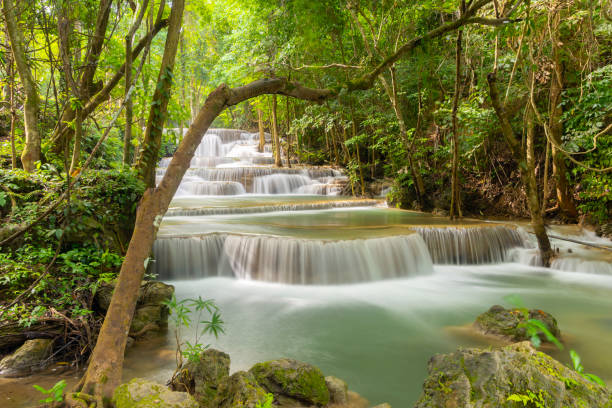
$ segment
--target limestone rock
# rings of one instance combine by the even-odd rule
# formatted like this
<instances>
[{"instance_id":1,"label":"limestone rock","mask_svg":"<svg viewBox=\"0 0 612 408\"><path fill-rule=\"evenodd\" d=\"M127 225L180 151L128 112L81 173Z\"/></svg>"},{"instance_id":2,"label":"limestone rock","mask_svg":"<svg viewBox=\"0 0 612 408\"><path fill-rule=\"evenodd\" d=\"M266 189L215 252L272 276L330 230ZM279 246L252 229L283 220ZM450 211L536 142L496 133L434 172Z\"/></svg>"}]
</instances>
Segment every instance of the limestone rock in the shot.
<instances>
[{"instance_id":1,"label":"limestone rock","mask_svg":"<svg viewBox=\"0 0 612 408\"><path fill-rule=\"evenodd\" d=\"M198 404L192 396L184 392L175 392L162 385L139 378L133 378L130 382L123 384L116 389L113 396L113 402L117 408L199 408Z\"/></svg>"},{"instance_id":2,"label":"limestone rock","mask_svg":"<svg viewBox=\"0 0 612 408\"><path fill-rule=\"evenodd\" d=\"M384 404L380 404L372 408L392 408L390 407L392 406L387 403L382 403Z\"/></svg>"},{"instance_id":3,"label":"limestone rock","mask_svg":"<svg viewBox=\"0 0 612 408\"><path fill-rule=\"evenodd\" d=\"M330 403L341 404L346 404L348 401L348 387L347 383L340 379L332 376L326 376L325 381L326 385L329 391L330 399Z\"/></svg>"},{"instance_id":4,"label":"limestone rock","mask_svg":"<svg viewBox=\"0 0 612 408\"><path fill-rule=\"evenodd\" d=\"M280 401L282 406L290 403L288 399L292 399L304 403L317 406L323 406L329 403L330 397L330 393L327 387L324 376L319 369L309 364L290 359L279 359L254 365L249 371L253 374L257 382L269 392L273 393L276 401ZM297 403L293 406L299 406Z\"/></svg>"},{"instance_id":5,"label":"limestone rock","mask_svg":"<svg viewBox=\"0 0 612 408\"><path fill-rule=\"evenodd\" d=\"M152 331L160 330L167 327L167 323L169 311L163 302L171 299L174 292L174 287L161 282L153 281L143 281L140 288L136 308L130 329L130 335L137 336L141 336L147 332ZM95 296L95 301L99 309L104 312L108 309L114 288L114 284L103 284L98 289Z\"/></svg>"},{"instance_id":6,"label":"limestone rock","mask_svg":"<svg viewBox=\"0 0 612 408\"><path fill-rule=\"evenodd\" d=\"M209 406L216 396L219 389L220 384L229 377L230 359L230 355L214 349L208 349L199 355L198 361L194 362L189 361L185 363L178 374L172 381L170 385L171 389L178 391L186 391L192 394L202 406Z\"/></svg>"},{"instance_id":7,"label":"limestone rock","mask_svg":"<svg viewBox=\"0 0 612 408\"><path fill-rule=\"evenodd\" d=\"M429 363L429 375L423 385L424 391L414 408L462 408L523 407L522 403L515 402L511 399L527 398L528 406L544 406L548 408L585 407L612 408L612 395L603 387L589 381L576 372L548 356L535 350L529 342L521 342L495 350L485 349L460 349L453 353L434 356Z\"/></svg>"},{"instance_id":8,"label":"limestone rock","mask_svg":"<svg viewBox=\"0 0 612 408\"><path fill-rule=\"evenodd\" d=\"M512 341L519 341L530 340L525 328L520 325L526 321L523 312L519 309L506 309L502 306L498 305L494 305L486 312L478 316L474 324L474 327L485 334L491 334L503 337ZM554 336L560 339L561 335L556 319L551 315L541 310L536 309L528 310L528 318L540 320ZM547 341L546 336L540 335L540 339L544 342Z\"/></svg>"},{"instance_id":9,"label":"limestone rock","mask_svg":"<svg viewBox=\"0 0 612 408\"><path fill-rule=\"evenodd\" d=\"M239 371L228 377L220 384L217 394L211 406L218 408L255 408L258 403L262 404L265 402L267 393L257 382L253 374L243 371Z\"/></svg>"},{"instance_id":10,"label":"limestone rock","mask_svg":"<svg viewBox=\"0 0 612 408\"><path fill-rule=\"evenodd\" d=\"M24 344L11 354L3 358L0 362L0 375L17 377L27 375L36 370L42 368L43 362L51 355L53 339L34 339L32 340L27 340Z\"/></svg>"}]
</instances>

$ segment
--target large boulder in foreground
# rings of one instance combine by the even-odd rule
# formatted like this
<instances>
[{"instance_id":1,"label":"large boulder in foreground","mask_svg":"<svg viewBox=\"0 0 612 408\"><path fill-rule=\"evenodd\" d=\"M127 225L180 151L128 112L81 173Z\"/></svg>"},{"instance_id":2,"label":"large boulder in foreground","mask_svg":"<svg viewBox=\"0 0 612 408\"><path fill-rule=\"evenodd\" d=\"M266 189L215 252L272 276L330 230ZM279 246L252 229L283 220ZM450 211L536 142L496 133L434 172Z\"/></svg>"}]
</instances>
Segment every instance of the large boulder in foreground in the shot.
<instances>
[{"instance_id":1,"label":"large boulder in foreground","mask_svg":"<svg viewBox=\"0 0 612 408\"><path fill-rule=\"evenodd\" d=\"M330 393L327 386L325 378L319 369L309 364L290 359L280 359L256 364L249 370L254 376L258 383L275 396L275 400L279 405L292 406L301 406L302 402L308 405L323 406L328 404L330 400Z\"/></svg>"},{"instance_id":2,"label":"large boulder in foreground","mask_svg":"<svg viewBox=\"0 0 612 408\"><path fill-rule=\"evenodd\" d=\"M27 340L24 344L11 354L3 358L0 362L0 375L10 377L18 377L28 375L37 370L42 368L45 362L49 357L52 351L53 339L33 339Z\"/></svg>"},{"instance_id":3,"label":"large boulder in foreground","mask_svg":"<svg viewBox=\"0 0 612 408\"><path fill-rule=\"evenodd\" d=\"M129 382L121 385L115 391L113 397L113 403L116 408L199 408L199 405L193 397L187 393L171 391L166 387L162 385L142 379L136 378Z\"/></svg>"},{"instance_id":4,"label":"large boulder in foreground","mask_svg":"<svg viewBox=\"0 0 612 408\"><path fill-rule=\"evenodd\" d=\"M414 408L482 408L505 407L512 408L525 406L520 400L525 400L527 406L552 408L573 407L585 407L612 408L612 396L607 389L589 381L576 372L548 356L535 350L529 342L521 342L495 350L469 349L460 349L453 353L434 356L429 363L429 375L424 384L424 391Z\"/></svg>"},{"instance_id":5,"label":"large boulder in foreground","mask_svg":"<svg viewBox=\"0 0 612 408\"><path fill-rule=\"evenodd\" d=\"M207 349L199 355L197 361L188 361L184 363L179 372L172 380L170 384L171 389L177 391L186 391L193 395L202 406L210 406L217 394L221 383L229 377L230 361L230 356L223 352L213 349Z\"/></svg>"},{"instance_id":6,"label":"large boulder in foreground","mask_svg":"<svg viewBox=\"0 0 612 408\"><path fill-rule=\"evenodd\" d=\"M536 319L542 322L546 327L557 339L561 339L561 334L556 319L550 314L538 309L532 309L527 312L527 320L524 311L518 308L510 309L506 309L502 306L498 305L494 305L486 312L477 317L474 326L477 330L485 334L497 336L515 342L525 341L530 339L524 324L528 319ZM546 336L540 335L540 340L544 342L547 341Z\"/></svg>"}]
</instances>

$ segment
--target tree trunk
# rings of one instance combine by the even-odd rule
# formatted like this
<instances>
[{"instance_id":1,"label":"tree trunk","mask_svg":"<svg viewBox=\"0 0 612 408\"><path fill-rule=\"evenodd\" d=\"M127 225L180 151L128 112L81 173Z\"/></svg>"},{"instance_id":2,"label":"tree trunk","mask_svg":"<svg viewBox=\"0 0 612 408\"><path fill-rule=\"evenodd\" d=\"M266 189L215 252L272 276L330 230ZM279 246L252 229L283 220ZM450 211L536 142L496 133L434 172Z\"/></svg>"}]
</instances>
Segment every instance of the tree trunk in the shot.
<instances>
[{"instance_id":1,"label":"tree trunk","mask_svg":"<svg viewBox=\"0 0 612 408\"><path fill-rule=\"evenodd\" d=\"M131 26L125 38L126 59L125 64L125 95L126 97L132 83L132 68L133 64L132 49L132 45L135 33L141 23L148 5L148 0L143 0L142 4L139 2L135 10L133 10L134 14ZM125 108L125 127L123 153L122 161L124 166L129 166L131 162L132 146L131 142L132 138L133 106L133 102L131 98L127 100Z\"/></svg>"},{"instance_id":2,"label":"tree trunk","mask_svg":"<svg viewBox=\"0 0 612 408\"><path fill-rule=\"evenodd\" d=\"M12 169L17 169L17 156L15 144L15 126L17 118L17 114L15 104L15 89L13 65L12 58L7 61L8 69L9 85L9 100L11 116L10 132L11 146L11 159Z\"/></svg>"},{"instance_id":3,"label":"tree trunk","mask_svg":"<svg viewBox=\"0 0 612 408\"><path fill-rule=\"evenodd\" d=\"M554 142L552 149L553 165L553 173L556 183L556 192L559 208L564 215L571 219L576 219L578 214L569 186L567 178L567 170L563 154L554 145L562 145L563 124L562 123L562 110L561 103L564 77L563 66L561 55L559 32L558 28L560 16L560 11L557 11L554 25L552 29L552 58L553 68L549 96L549 121L550 135Z\"/></svg>"},{"instance_id":4,"label":"tree trunk","mask_svg":"<svg viewBox=\"0 0 612 408\"><path fill-rule=\"evenodd\" d=\"M462 217L461 203L460 198L460 190L458 178L459 156L459 130L457 114L459 101L461 92L461 64L462 42L462 30L458 30L456 42L456 56L455 60L456 66L454 95L452 109L452 149L453 147L452 162L451 191L450 220L454 220L458 217Z\"/></svg>"},{"instance_id":5,"label":"tree trunk","mask_svg":"<svg viewBox=\"0 0 612 408\"><path fill-rule=\"evenodd\" d=\"M163 130L167 115L167 110L173 79L173 71L174 63L177 51L184 7L184 0L173 0L172 6L164 51L156 88L152 99L152 103L138 162L136 168L140 178L145 182L148 187L153 187L155 184L155 169L158 159L159 151L161 146Z\"/></svg>"},{"instance_id":6,"label":"tree trunk","mask_svg":"<svg viewBox=\"0 0 612 408\"><path fill-rule=\"evenodd\" d=\"M261 109L257 107L258 119L259 140L258 151L263 154L265 147L265 135L263 121L263 114Z\"/></svg>"},{"instance_id":7,"label":"tree trunk","mask_svg":"<svg viewBox=\"0 0 612 408\"><path fill-rule=\"evenodd\" d=\"M280 146L280 139L278 131L277 114L277 96L272 94L272 136L274 144L274 159L276 167L282 167L282 160Z\"/></svg>"},{"instance_id":8,"label":"tree trunk","mask_svg":"<svg viewBox=\"0 0 612 408\"><path fill-rule=\"evenodd\" d=\"M531 216L531 223L538 241L542 262L544 266L549 266L553 254L550 243L545 228L539 201L537 184L534 171L533 138L533 133L532 131L527 144L527 151L523 151L520 141L515 136L504 108L501 104L496 84L496 78L494 73L490 73L487 77L489 85L489 92L493 107L499 120L503 136L506 141L514 159L517 162L522 182L526 192L529 211Z\"/></svg>"},{"instance_id":9,"label":"tree trunk","mask_svg":"<svg viewBox=\"0 0 612 408\"><path fill-rule=\"evenodd\" d=\"M41 138L38 126L38 120L40 108L40 100L37 87L28 64L24 47L25 43L22 32L18 24L13 0L3 0L3 11L7 33L10 41L12 53L25 94L24 109L25 145L21 158L24 170L32 173L35 169L35 162L39 161L41 157Z\"/></svg>"}]
</instances>

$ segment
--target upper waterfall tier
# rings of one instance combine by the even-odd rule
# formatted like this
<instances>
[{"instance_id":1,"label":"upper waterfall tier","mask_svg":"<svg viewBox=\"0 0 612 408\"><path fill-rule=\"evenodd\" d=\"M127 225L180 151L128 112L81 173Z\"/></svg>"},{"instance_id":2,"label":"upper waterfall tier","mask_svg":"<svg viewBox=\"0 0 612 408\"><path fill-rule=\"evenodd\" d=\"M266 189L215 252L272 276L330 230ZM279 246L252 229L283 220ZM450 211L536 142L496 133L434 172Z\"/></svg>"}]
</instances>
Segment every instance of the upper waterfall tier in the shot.
<instances>
[{"instance_id":1,"label":"upper waterfall tier","mask_svg":"<svg viewBox=\"0 0 612 408\"><path fill-rule=\"evenodd\" d=\"M263 151L259 150L259 135L233 129L210 129L203 137L191 161L191 165L176 195L231 195L251 193L276 194L293 194L338 195L343 189L348 180L340 171L329 168L281 168L271 166L274 162L271 146L265 143ZM162 177L172 158L161 158L156 174Z\"/></svg>"}]
</instances>

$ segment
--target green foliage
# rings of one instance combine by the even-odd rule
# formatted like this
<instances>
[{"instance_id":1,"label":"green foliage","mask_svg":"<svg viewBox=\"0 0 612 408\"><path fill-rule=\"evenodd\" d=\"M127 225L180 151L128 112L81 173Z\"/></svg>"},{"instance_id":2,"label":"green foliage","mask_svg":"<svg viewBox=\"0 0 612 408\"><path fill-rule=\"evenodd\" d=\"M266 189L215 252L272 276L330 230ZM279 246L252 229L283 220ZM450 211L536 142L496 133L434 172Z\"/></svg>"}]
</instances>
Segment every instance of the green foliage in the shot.
<instances>
[{"instance_id":1,"label":"green foliage","mask_svg":"<svg viewBox=\"0 0 612 408\"><path fill-rule=\"evenodd\" d=\"M522 403L523 406L530 406L536 408L547 408L546 401L542 390L539 390L537 394L527 389L526 394L511 394L507 399L507 401L512 401Z\"/></svg>"},{"instance_id":2,"label":"green foliage","mask_svg":"<svg viewBox=\"0 0 612 408\"><path fill-rule=\"evenodd\" d=\"M268 393L265 398L266 398L264 402L263 403L259 401L256 402L255 408L272 408L274 399L274 395L270 393Z\"/></svg>"},{"instance_id":3,"label":"green foliage","mask_svg":"<svg viewBox=\"0 0 612 408\"><path fill-rule=\"evenodd\" d=\"M164 303L169 309L171 319L175 327L175 331L177 344L177 349L181 357L185 357L189 361L197 361L201 353L210 346L200 342L202 336L208 334L212 335L216 338L224 332L224 322L221 318L219 310L213 299L202 299L200 296L196 299L187 298L178 302L174 295L170 300ZM194 324L194 340L192 344L190 341L181 342L181 329L190 327ZM205 320L205 315L209 316L209 320ZM180 367L180 361L176 362Z\"/></svg>"},{"instance_id":4,"label":"green foliage","mask_svg":"<svg viewBox=\"0 0 612 408\"><path fill-rule=\"evenodd\" d=\"M592 382L602 386L602 387L606 387L606 385L602 379L594 374L584 372L584 368L581 363L581 359L579 355L574 350L570 350L570 355L572 362L574 370L587 379Z\"/></svg>"},{"instance_id":5,"label":"green foliage","mask_svg":"<svg viewBox=\"0 0 612 408\"><path fill-rule=\"evenodd\" d=\"M38 391L49 396L46 398L39 400L40 403L46 404L50 404L56 402L62 402L64 397L63 396L65 388L67 384L65 380L61 380L56 383L48 390L38 385L32 385Z\"/></svg>"}]
</instances>

